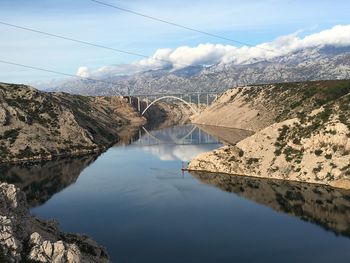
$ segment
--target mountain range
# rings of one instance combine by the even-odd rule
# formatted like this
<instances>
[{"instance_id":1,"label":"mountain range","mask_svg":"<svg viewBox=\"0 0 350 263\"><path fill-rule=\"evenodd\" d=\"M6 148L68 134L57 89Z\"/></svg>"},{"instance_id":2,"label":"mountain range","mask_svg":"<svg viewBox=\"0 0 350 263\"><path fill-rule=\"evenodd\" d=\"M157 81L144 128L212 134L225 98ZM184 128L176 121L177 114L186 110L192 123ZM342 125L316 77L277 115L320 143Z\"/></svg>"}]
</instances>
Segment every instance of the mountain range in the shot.
<instances>
[{"instance_id":1,"label":"mountain range","mask_svg":"<svg viewBox=\"0 0 350 263\"><path fill-rule=\"evenodd\" d=\"M199 65L186 67L181 69L175 69L170 66L155 70L150 70L139 73L128 75L119 75L111 76L111 74L99 76L100 81L81 79L70 79L58 81L53 81L36 85L40 89L51 91L57 91L83 95L100 96L105 96L122 94L125 95L165 93L204 92L217 92L238 86L271 83L292 82L333 79L350 79L350 46L334 46L328 45L302 49L295 51L283 56L276 57L270 60L252 60L239 63L232 62L228 63L221 62L214 65L206 66Z\"/></svg>"}]
</instances>

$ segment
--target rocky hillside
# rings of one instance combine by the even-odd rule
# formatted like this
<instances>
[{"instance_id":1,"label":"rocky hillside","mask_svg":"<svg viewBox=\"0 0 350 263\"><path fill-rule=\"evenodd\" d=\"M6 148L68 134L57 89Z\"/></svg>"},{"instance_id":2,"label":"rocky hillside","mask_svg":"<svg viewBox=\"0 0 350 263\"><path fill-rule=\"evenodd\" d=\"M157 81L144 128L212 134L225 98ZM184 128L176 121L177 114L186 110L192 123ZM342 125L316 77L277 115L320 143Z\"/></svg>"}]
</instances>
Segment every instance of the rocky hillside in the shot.
<instances>
[{"instance_id":1,"label":"rocky hillside","mask_svg":"<svg viewBox=\"0 0 350 263\"><path fill-rule=\"evenodd\" d=\"M290 82L311 80L344 79L350 78L350 47L322 46L299 50L281 57L277 57L268 61L264 60L254 61L248 61L240 64L232 63L221 63L207 67L199 66L192 66L177 70L170 67L157 70L153 70L126 76L122 76L118 75L114 76L108 75L98 77L109 83L103 83L94 81L70 79L62 82L52 82L45 84L38 84L41 89L48 89L54 91L63 91L76 94L87 95L100 95L135 94L176 93L206 91L223 91L232 87L246 85L267 83Z\"/></svg>"},{"instance_id":2,"label":"rocky hillside","mask_svg":"<svg viewBox=\"0 0 350 263\"><path fill-rule=\"evenodd\" d=\"M119 140L118 133L127 125L138 125L144 122L123 97L86 97L61 93L46 93L27 86L0 83L0 163L6 162L51 159L58 156L72 156L101 151Z\"/></svg>"},{"instance_id":3,"label":"rocky hillside","mask_svg":"<svg viewBox=\"0 0 350 263\"><path fill-rule=\"evenodd\" d=\"M273 84L249 86L230 89L223 93L208 109L198 116L191 121L197 124L219 126L257 131L262 129L277 122L297 117L301 114L310 112L329 102L337 99L349 92L349 81L316 81L314 82L305 82L293 83Z\"/></svg>"},{"instance_id":4,"label":"rocky hillside","mask_svg":"<svg viewBox=\"0 0 350 263\"><path fill-rule=\"evenodd\" d=\"M26 203L25 194L13 185L2 183L0 186L0 198L1 202L0 213L0 262L65 262L69 263L86 262L110 262L105 248L99 245L88 237L83 235L69 234L59 231L57 222L41 220L33 217L29 214L29 210Z\"/></svg>"},{"instance_id":5,"label":"rocky hillside","mask_svg":"<svg viewBox=\"0 0 350 263\"><path fill-rule=\"evenodd\" d=\"M327 184L335 187L350 188L350 81L326 81L324 82L294 83L281 85L273 85L249 87L229 91L222 96L209 111L207 117L205 112L198 118L216 125L212 122L215 110L222 116L223 109L232 118L226 117L223 121L237 128L245 128L257 131L255 134L243 140L234 146L226 146L212 152L202 154L192 161L189 166L189 170L201 170L276 179L281 179L314 183Z\"/></svg>"}]
</instances>

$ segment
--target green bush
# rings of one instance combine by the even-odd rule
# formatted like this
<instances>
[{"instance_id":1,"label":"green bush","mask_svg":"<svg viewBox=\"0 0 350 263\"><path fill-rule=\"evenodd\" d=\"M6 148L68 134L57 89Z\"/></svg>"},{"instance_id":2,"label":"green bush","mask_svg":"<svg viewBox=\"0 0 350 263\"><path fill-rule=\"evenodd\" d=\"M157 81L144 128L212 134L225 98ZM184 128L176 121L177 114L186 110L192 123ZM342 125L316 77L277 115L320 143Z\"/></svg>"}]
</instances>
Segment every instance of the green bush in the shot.
<instances>
[{"instance_id":1,"label":"green bush","mask_svg":"<svg viewBox=\"0 0 350 263\"><path fill-rule=\"evenodd\" d=\"M0 140L9 140L9 141L12 145L16 140L18 136L21 129L19 128L15 128L17 129L13 129L5 131L3 135L1 136L0 134Z\"/></svg>"}]
</instances>

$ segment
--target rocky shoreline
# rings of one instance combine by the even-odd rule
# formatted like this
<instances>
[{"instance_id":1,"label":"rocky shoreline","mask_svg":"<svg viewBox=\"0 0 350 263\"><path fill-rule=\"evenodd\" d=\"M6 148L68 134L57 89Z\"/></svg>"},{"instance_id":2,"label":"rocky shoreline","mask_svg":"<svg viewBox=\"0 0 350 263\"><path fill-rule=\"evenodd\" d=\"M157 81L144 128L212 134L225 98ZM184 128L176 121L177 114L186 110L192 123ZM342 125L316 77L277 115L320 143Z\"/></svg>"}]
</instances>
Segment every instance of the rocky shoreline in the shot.
<instances>
[{"instance_id":1,"label":"rocky shoreline","mask_svg":"<svg viewBox=\"0 0 350 263\"><path fill-rule=\"evenodd\" d=\"M0 258L0 262L65 262L69 263L88 262L111 262L105 248L101 246L85 235L65 233L59 230L58 222L54 220L49 221L36 218L30 215L29 209L26 200L25 194L13 185L5 183L0 183L0 228L0 245L1 243Z\"/></svg>"}]
</instances>

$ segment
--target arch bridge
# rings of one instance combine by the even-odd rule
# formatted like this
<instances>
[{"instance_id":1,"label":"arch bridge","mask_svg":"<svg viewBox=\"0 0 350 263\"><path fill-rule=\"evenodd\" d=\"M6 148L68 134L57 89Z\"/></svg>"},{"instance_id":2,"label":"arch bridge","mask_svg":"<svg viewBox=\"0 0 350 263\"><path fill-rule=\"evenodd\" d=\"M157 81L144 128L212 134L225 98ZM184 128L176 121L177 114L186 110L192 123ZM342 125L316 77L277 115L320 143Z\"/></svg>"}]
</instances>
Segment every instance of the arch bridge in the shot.
<instances>
[{"instance_id":1,"label":"arch bridge","mask_svg":"<svg viewBox=\"0 0 350 263\"><path fill-rule=\"evenodd\" d=\"M203 105L209 106L212 102L216 100L219 94L220 93L206 92L200 92L196 93L189 93L167 94L142 94L125 96L128 100L131 105L132 103L143 116L151 106L161 101L165 101L169 102L178 101L187 105L195 114L199 113L196 107Z\"/></svg>"}]
</instances>

